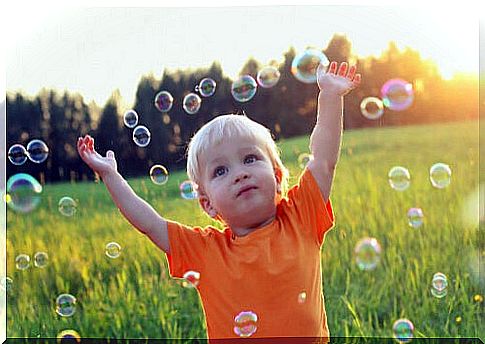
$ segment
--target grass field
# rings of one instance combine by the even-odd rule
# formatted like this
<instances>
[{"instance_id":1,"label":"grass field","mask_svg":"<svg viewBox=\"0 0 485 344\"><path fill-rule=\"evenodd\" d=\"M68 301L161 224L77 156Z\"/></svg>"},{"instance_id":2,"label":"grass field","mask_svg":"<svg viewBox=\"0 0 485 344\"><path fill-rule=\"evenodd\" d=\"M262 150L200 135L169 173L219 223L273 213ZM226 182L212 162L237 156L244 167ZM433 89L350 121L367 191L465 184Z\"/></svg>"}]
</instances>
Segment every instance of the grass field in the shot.
<instances>
[{"instance_id":1,"label":"grass field","mask_svg":"<svg viewBox=\"0 0 485 344\"><path fill-rule=\"evenodd\" d=\"M393 321L406 317L414 323L414 337L485 337L484 301L474 301L474 295L484 295L484 276L479 277L479 261L483 264L485 257L484 239L478 237L478 216L467 220L465 213L470 212L469 197L478 195L479 171L479 138L477 121L413 127L366 129L345 132L331 196L337 224L327 235L322 251L324 290L329 327L334 336L391 337ZM114 205L102 183L91 181L86 183L45 185L40 206L28 215L7 210L7 274L14 282L7 296L7 337L55 337L62 329L74 329L83 337L162 338L205 338L202 308L196 290L182 287L180 281L169 278L165 254L125 221ZM154 185L148 177L128 180L135 191L165 217L191 225L204 225L212 222L199 209L197 202L184 200L179 195L178 184L187 178L184 172L172 172L166 185ZM358 240L367 236L376 237L382 248L381 260L374 271L361 271L354 262L353 251ZM290 170L292 186L301 170L297 162L298 154L308 151L308 136L279 142L283 160ZM434 189L429 180L429 167L436 162L445 162L452 168L452 182L446 189ZM387 181L387 172L395 165L405 166L411 172L411 186L404 192L393 190ZM15 256L24 253L32 257L38 251L48 252L49 262L45 268L30 267L24 271L15 268ZM61 293L70 293L78 299L76 311L72 317L61 317L55 313L55 299ZM434 298L429 291L434 272L443 272L448 278L448 295L441 299ZM77 213L71 217L62 216L57 209L57 201L64 196L70 196L78 201ZM424 224L419 228L411 228L407 222L407 209L420 206L424 213ZM122 245L122 254L116 259L107 258L104 245L112 240Z\"/></svg>"}]
</instances>

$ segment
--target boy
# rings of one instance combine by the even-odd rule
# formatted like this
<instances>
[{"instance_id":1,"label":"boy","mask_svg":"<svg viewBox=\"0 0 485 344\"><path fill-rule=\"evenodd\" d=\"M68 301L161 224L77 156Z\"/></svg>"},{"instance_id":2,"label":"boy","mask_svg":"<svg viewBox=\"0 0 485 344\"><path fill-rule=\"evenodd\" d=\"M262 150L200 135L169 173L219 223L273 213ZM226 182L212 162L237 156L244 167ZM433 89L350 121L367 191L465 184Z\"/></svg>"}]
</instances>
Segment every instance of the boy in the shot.
<instances>
[{"instance_id":1,"label":"boy","mask_svg":"<svg viewBox=\"0 0 485 344\"><path fill-rule=\"evenodd\" d=\"M359 84L361 76L353 65L348 71L348 64L332 62L327 71L320 65L317 71L317 81L319 88L317 122L310 138L310 149L313 157L304 170L297 185L285 193L288 173L281 161L275 144L268 129L244 116L232 115L219 116L204 125L193 137L188 148L187 172L198 192L200 205L209 216L222 222L225 226L223 232L212 227L190 227L163 218L148 204L137 196L118 172L114 153L110 150L104 158L94 150L94 140L88 135L78 140L78 150L82 159L100 175L119 209L132 225L147 236L166 253L171 276L182 278L188 271L199 277L197 287L206 318L208 338L267 337L329 337L323 294L320 252L326 231L333 226L334 220L329 195L340 148L343 111L343 96Z\"/></svg>"}]
</instances>

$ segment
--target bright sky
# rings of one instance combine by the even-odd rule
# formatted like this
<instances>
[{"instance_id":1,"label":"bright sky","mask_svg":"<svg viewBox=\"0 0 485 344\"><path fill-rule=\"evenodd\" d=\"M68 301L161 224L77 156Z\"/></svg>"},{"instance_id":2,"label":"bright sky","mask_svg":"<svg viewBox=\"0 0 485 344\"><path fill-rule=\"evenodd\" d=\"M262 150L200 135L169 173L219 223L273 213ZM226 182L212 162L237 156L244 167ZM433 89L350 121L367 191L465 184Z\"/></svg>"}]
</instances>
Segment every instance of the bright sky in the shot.
<instances>
[{"instance_id":1,"label":"bright sky","mask_svg":"<svg viewBox=\"0 0 485 344\"><path fill-rule=\"evenodd\" d=\"M263 64L273 59L280 60L291 45L299 52L308 46L324 49L335 32L346 34L352 43L354 52L357 56L380 55L391 40L396 41L400 49L408 46L419 51L422 57L437 63L443 76L448 78L457 72L479 73L479 22L478 11L466 6L452 6L420 7L415 4L398 7L399 2L385 1L386 5L367 2L364 6L344 2L344 6L307 2L297 6L294 1L244 1L245 7L228 6L220 1L204 2L204 8L195 1L174 2L161 8L152 1L124 1L83 2L92 7L64 7L62 2L33 2L29 7L22 3L12 5L4 14L4 26L0 38L6 48L6 55L0 61L6 68L6 86L0 85L0 91L22 91L29 95L35 95L44 87L81 93L87 103L94 99L100 106L104 104L115 89L119 89L126 103L133 103L138 82L142 76L151 73L160 78L164 69L207 67L215 60L219 60L226 75L235 77L249 56L253 56Z\"/></svg>"}]
</instances>

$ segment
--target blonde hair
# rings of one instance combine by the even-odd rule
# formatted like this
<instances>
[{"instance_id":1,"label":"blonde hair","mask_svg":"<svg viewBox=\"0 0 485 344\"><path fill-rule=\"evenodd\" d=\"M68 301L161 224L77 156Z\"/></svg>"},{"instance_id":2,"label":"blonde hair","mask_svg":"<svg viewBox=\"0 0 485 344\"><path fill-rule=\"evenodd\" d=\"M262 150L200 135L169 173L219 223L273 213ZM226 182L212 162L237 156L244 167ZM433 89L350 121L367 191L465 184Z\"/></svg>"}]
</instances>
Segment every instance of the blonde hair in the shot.
<instances>
[{"instance_id":1,"label":"blonde hair","mask_svg":"<svg viewBox=\"0 0 485 344\"><path fill-rule=\"evenodd\" d=\"M282 163L279 150L268 128L252 120L245 115L229 114L218 116L205 124L196 132L189 143L187 153L187 175L198 190L201 183L201 165L200 156L205 152L207 148L220 143L225 139L235 135L249 138L255 141L255 144L262 148L268 155L273 165L274 170L280 175L281 196L286 195L289 174L287 169Z\"/></svg>"}]
</instances>

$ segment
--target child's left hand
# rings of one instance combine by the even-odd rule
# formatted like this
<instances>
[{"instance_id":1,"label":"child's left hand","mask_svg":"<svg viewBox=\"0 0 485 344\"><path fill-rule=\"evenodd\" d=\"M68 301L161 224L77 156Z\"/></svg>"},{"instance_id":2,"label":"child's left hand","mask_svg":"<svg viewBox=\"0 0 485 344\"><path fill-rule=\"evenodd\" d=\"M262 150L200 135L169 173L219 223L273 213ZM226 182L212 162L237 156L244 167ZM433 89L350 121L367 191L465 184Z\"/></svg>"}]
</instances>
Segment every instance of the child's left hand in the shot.
<instances>
[{"instance_id":1,"label":"child's left hand","mask_svg":"<svg viewBox=\"0 0 485 344\"><path fill-rule=\"evenodd\" d=\"M359 85L361 80L361 75L356 73L356 66L352 65L348 71L348 62L342 62L337 70L337 62L334 61L329 64L328 71L325 71L325 67L321 64L317 67L317 82L320 90L326 93L332 93L337 95L344 96Z\"/></svg>"}]
</instances>

